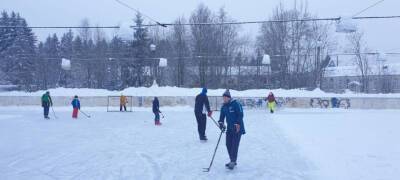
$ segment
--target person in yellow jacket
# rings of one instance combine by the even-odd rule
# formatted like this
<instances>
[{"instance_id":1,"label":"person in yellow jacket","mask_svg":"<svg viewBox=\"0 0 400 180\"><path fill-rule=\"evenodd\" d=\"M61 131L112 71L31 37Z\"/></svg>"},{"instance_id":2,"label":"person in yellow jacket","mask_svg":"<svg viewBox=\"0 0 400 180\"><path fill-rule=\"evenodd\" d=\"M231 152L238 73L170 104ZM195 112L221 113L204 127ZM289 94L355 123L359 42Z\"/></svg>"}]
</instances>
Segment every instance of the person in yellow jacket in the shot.
<instances>
[{"instance_id":1,"label":"person in yellow jacket","mask_svg":"<svg viewBox=\"0 0 400 180\"><path fill-rule=\"evenodd\" d=\"M268 107L270 111L270 113L274 113L276 106L276 99L273 93L271 92L270 92L267 98L266 97Z\"/></svg>"},{"instance_id":2,"label":"person in yellow jacket","mask_svg":"<svg viewBox=\"0 0 400 180\"><path fill-rule=\"evenodd\" d=\"M122 94L121 93L120 100L120 109L121 113L124 109L124 111L128 111L126 109L126 106L127 102L128 104L127 97Z\"/></svg>"}]
</instances>

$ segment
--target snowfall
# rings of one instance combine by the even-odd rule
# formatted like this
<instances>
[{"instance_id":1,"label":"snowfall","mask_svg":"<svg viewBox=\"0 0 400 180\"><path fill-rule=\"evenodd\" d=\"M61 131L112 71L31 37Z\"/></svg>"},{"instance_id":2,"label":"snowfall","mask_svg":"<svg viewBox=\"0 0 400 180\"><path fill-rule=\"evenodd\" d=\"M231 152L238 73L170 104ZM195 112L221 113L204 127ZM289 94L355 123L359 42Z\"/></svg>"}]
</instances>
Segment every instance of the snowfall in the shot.
<instances>
[{"instance_id":1,"label":"snowfall","mask_svg":"<svg viewBox=\"0 0 400 180\"><path fill-rule=\"evenodd\" d=\"M192 107L161 107L165 117L161 120L163 126L154 126L153 115L150 108L134 108L134 112L106 112L105 107L81 108L84 112L91 115L89 119L81 114L75 121L71 117L71 109L67 107L55 107L50 120L43 119L41 107L0 107L0 180L16 179L20 180L73 179L127 179L150 180L169 179L173 180L204 179L261 179L296 180L300 179L337 180L396 180L400 178L400 131L399 110L305 109L280 109L274 114L269 114L265 109L254 110L246 109L244 119L247 133L242 137L239 153L237 168L232 171L225 168L224 164L229 161L223 138L217 152L211 172L203 172L203 168L208 167L220 133L219 129L208 119L207 130L208 142L199 142L196 123ZM214 112L214 118L219 117L219 112Z\"/></svg>"}]
</instances>

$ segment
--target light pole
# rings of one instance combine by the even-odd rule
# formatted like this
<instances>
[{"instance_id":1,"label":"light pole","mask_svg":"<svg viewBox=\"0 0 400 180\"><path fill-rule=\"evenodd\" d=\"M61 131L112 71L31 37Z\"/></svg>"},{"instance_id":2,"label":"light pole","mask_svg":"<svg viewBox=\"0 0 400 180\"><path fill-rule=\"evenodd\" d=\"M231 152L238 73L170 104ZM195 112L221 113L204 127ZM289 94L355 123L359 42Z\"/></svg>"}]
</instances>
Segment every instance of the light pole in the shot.
<instances>
[{"instance_id":1,"label":"light pole","mask_svg":"<svg viewBox=\"0 0 400 180\"><path fill-rule=\"evenodd\" d=\"M153 71L152 73L153 75L153 85L155 81L157 84L158 70L157 59L155 59L156 45L152 44L150 44L150 48L152 60L153 64L152 62L153 69L152 67Z\"/></svg>"}]
</instances>

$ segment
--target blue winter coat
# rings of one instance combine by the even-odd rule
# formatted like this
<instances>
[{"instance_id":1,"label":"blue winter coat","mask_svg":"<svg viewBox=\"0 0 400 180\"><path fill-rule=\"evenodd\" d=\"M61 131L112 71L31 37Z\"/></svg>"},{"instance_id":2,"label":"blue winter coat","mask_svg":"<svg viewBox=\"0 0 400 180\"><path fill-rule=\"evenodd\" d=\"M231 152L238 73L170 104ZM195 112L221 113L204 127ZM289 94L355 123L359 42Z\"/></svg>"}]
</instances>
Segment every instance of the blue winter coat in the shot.
<instances>
[{"instance_id":1,"label":"blue winter coat","mask_svg":"<svg viewBox=\"0 0 400 180\"><path fill-rule=\"evenodd\" d=\"M238 133L245 134L245 129L243 121L243 116L244 116L242 107L240 103L235 100L233 100L228 103L224 104L221 109L220 117L219 121L220 123L224 123L224 119L226 118L227 125L227 129L228 133L232 132L236 132L235 124L239 124L240 126L240 132Z\"/></svg>"},{"instance_id":2,"label":"blue winter coat","mask_svg":"<svg viewBox=\"0 0 400 180\"><path fill-rule=\"evenodd\" d=\"M207 94L207 89L205 88L203 88L202 92L198 95L196 96L195 101L195 105L194 110L196 114L205 113L205 112L209 112L211 111L209 102Z\"/></svg>"},{"instance_id":3,"label":"blue winter coat","mask_svg":"<svg viewBox=\"0 0 400 180\"><path fill-rule=\"evenodd\" d=\"M158 98L154 98L153 103L152 109L153 113L159 113L160 112L159 107L159 102Z\"/></svg>"},{"instance_id":4,"label":"blue winter coat","mask_svg":"<svg viewBox=\"0 0 400 180\"><path fill-rule=\"evenodd\" d=\"M79 99L75 98L71 103L74 109L76 108L80 109L80 103Z\"/></svg>"}]
</instances>

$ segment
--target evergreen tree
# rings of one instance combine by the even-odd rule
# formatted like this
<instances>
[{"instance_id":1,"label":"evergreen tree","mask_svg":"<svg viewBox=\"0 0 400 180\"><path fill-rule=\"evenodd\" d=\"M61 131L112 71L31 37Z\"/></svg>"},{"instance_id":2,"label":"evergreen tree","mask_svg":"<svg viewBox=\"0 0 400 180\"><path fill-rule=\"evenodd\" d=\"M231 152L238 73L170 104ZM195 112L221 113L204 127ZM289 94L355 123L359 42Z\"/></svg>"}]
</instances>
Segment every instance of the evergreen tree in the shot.
<instances>
[{"instance_id":1,"label":"evergreen tree","mask_svg":"<svg viewBox=\"0 0 400 180\"><path fill-rule=\"evenodd\" d=\"M5 43L1 42L0 43L2 45L1 54L2 63L3 70L6 75L6 79L14 85L18 85L21 89L29 91L34 90L34 83L35 67L34 60L36 59L35 48L36 38L27 24L25 20L19 16L19 14L12 12L8 19L4 12L2 16L7 19L3 19L3 23L9 26L15 26L15 28L6 28L9 30L2 30L6 32L0 38Z\"/></svg>"}]
</instances>

